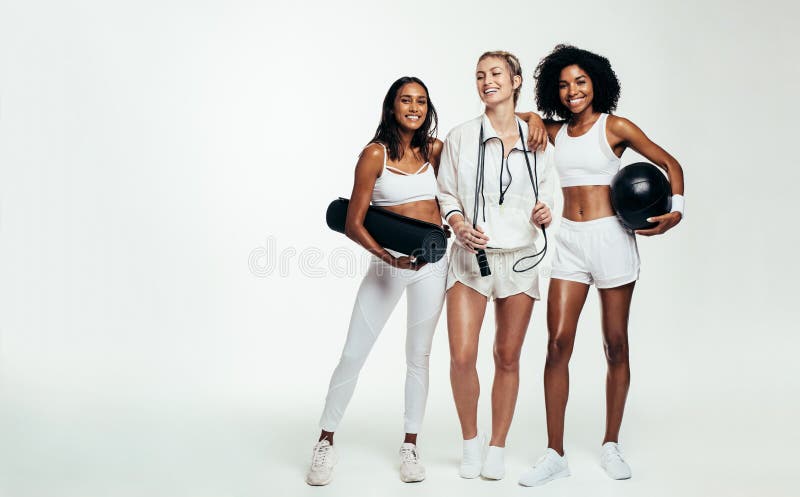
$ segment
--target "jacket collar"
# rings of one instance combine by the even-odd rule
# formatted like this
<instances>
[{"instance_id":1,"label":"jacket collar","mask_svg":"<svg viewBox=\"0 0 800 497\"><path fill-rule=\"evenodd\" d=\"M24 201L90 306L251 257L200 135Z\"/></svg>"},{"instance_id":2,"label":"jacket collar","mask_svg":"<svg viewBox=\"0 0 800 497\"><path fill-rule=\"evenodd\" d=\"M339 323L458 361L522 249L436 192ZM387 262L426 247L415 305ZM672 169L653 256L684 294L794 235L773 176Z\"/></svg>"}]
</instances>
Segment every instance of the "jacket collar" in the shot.
<instances>
[{"instance_id":1,"label":"jacket collar","mask_svg":"<svg viewBox=\"0 0 800 497\"><path fill-rule=\"evenodd\" d=\"M483 143L486 144L491 138L499 138L488 117L485 113L481 117L481 124L483 127ZM527 123L515 116L515 120L522 130L522 137L518 137L512 149L522 151L523 149L523 145L521 139L525 139L527 136L527 132L528 128Z\"/></svg>"}]
</instances>

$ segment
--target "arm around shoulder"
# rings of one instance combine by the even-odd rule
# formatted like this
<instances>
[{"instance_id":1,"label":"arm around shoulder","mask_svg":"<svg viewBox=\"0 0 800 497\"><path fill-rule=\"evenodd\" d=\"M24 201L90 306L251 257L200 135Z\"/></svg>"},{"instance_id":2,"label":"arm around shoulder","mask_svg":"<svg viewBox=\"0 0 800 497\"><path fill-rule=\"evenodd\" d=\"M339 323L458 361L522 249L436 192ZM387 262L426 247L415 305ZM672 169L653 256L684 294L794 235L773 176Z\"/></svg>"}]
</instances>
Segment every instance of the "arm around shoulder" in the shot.
<instances>
[{"instance_id":1,"label":"arm around shoulder","mask_svg":"<svg viewBox=\"0 0 800 497\"><path fill-rule=\"evenodd\" d=\"M551 144L555 144L555 140L556 136L564 123L564 121L557 121L549 119L544 121L545 128L547 132L548 137Z\"/></svg>"}]
</instances>

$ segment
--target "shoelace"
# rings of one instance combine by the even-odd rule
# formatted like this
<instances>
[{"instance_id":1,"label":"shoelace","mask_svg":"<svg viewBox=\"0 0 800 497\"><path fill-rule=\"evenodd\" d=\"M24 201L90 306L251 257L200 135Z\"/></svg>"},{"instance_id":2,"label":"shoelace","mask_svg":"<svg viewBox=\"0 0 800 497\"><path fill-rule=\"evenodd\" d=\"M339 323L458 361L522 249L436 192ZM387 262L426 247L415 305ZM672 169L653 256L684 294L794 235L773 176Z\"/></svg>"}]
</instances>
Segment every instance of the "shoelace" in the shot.
<instances>
[{"instance_id":1,"label":"shoelace","mask_svg":"<svg viewBox=\"0 0 800 497\"><path fill-rule=\"evenodd\" d=\"M331 448L330 444L323 446L316 446L314 452L312 462L312 467L316 467L325 466L328 460L328 458Z\"/></svg>"},{"instance_id":2,"label":"shoelace","mask_svg":"<svg viewBox=\"0 0 800 497\"><path fill-rule=\"evenodd\" d=\"M403 447L400 452L401 462L404 463L418 463L418 457L415 450L411 448L407 448Z\"/></svg>"},{"instance_id":3,"label":"shoelace","mask_svg":"<svg viewBox=\"0 0 800 497\"><path fill-rule=\"evenodd\" d=\"M552 472L554 471L554 467L555 461L551 458L549 452L540 457L534 465L534 467L544 467L548 470Z\"/></svg>"},{"instance_id":4,"label":"shoelace","mask_svg":"<svg viewBox=\"0 0 800 497\"><path fill-rule=\"evenodd\" d=\"M616 460L624 462L620 449L609 449L603 451L603 455L602 457L605 461L609 462L613 460Z\"/></svg>"}]
</instances>

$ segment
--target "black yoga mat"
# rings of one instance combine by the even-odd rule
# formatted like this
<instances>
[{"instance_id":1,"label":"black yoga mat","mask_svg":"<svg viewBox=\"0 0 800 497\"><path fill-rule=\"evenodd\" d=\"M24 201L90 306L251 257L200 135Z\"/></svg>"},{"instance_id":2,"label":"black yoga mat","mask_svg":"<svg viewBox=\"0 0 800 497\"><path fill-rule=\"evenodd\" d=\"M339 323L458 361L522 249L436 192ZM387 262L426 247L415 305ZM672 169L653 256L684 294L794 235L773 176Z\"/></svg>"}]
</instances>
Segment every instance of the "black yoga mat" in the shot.
<instances>
[{"instance_id":1,"label":"black yoga mat","mask_svg":"<svg viewBox=\"0 0 800 497\"><path fill-rule=\"evenodd\" d=\"M445 254L447 246L445 232L441 227L434 224L400 215L382 208L374 206L370 206L367 211L364 222L364 226L373 238L382 246L413 257L422 262L432 263L441 259ZM340 233L345 233L345 222L349 200L344 198L340 198L330 203L326 213L326 222L331 229Z\"/></svg>"}]
</instances>

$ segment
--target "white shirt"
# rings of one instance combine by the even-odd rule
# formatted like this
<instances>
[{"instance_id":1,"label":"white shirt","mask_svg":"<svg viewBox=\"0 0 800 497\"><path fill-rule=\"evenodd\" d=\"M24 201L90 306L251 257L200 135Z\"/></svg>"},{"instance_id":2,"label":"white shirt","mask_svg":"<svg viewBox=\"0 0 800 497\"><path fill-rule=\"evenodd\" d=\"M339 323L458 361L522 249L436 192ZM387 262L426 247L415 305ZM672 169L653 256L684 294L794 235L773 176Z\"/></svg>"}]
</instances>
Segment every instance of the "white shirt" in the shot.
<instances>
[{"instance_id":1,"label":"white shirt","mask_svg":"<svg viewBox=\"0 0 800 497\"><path fill-rule=\"evenodd\" d=\"M478 189L478 210L477 223L489 237L488 248L505 249L515 249L535 245L540 236L540 230L529 220L536 201L525 157L522 140L527 140L528 130L527 123L517 119L522 129L522 138L517 141L505 160L502 154L502 143L485 114L453 128L446 138L438 173L438 198L442 213L446 220L456 213L463 215L466 221L472 224L474 215L479 155L479 137L482 123L485 147L483 183L483 193ZM539 200L552 209L554 189L554 172L551 145L543 152L527 152L532 174L538 177ZM501 205L501 169L503 196Z\"/></svg>"}]
</instances>

